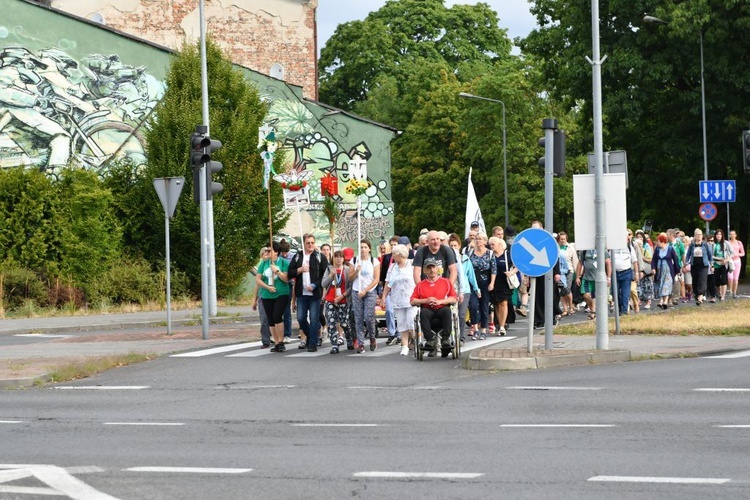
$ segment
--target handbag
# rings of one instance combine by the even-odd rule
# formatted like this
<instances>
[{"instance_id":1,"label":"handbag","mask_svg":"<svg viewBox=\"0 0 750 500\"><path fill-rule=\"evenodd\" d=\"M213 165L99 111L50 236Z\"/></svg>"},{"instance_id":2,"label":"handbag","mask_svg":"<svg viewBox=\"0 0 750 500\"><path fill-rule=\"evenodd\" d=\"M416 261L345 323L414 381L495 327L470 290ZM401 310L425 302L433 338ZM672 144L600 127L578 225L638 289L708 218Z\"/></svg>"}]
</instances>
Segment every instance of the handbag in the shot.
<instances>
[{"instance_id":1,"label":"handbag","mask_svg":"<svg viewBox=\"0 0 750 500\"><path fill-rule=\"evenodd\" d=\"M652 269L650 264L644 261L643 266L643 271L645 276L650 276L652 273Z\"/></svg>"},{"instance_id":2,"label":"handbag","mask_svg":"<svg viewBox=\"0 0 750 500\"><path fill-rule=\"evenodd\" d=\"M727 261L727 268L729 272L733 272L735 268L735 266L734 262L732 258L729 258Z\"/></svg>"},{"instance_id":3,"label":"handbag","mask_svg":"<svg viewBox=\"0 0 750 500\"><path fill-rule=\"evenodd\" d=\"M510 290L514 290L520 286L520 282L518 278L517 273L513 273L509 275L506 275L507 283L510 289ZM507 250L505 253L505 257L506 267L508 262L507 257Z\"/></svg>"}]
</instances>

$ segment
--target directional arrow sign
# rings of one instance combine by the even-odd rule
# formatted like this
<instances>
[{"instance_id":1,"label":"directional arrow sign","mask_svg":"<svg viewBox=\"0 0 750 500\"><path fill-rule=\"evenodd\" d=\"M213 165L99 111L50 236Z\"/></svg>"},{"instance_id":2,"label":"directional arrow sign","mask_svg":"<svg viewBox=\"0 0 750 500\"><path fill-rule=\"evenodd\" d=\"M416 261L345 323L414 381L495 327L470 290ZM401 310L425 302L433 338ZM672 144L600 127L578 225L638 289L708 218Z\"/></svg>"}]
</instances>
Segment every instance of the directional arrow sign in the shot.
<instances>
[{"instance_id":1,"label":"directional arrow sign","mask_svg":"<svg viewBox=\"0 0 750 500\"><path fill-rule=\"evenodd\" d=\"M712 180L710 181L699 181L699 195L701 203L712 202L727 203L736 201L736 182L733 180Z\"/></svg>"},{"instance_id":2,"label":"directional arrow sign","mask_svg":"<svg viewBox=\"0 0 750 500\"><path fill-rule=\"evenodd\" d=\"M511 257L515 266L524 274L528 276L535 277L542 276L552 269L558 258L559 250L557 243L550 233L541 229L532 228L523 231L516 236L514 243L511 247Z\"/></svg>"}]
</instances>

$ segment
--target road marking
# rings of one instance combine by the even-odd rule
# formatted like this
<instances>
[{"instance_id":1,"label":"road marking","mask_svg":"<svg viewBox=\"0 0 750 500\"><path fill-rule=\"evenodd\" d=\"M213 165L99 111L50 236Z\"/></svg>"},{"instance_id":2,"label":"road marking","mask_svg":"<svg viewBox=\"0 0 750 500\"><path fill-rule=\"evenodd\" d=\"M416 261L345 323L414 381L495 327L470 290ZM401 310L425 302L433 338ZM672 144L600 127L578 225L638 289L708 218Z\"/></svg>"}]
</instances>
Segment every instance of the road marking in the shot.
<instances>
[{"instance_id":1,"label":"road marking","mask_svg":"<svg viewBox=\"0 0 750 500\"><path fill-rule=\"evenodd\" d=\"M186 425L185 423L173 422L111 422L104 422L103 425L118 426L182 426Z\"/></svg>"},{"instance_id":2,"label":"road marking","mask_svg":"<svg viewBox=\"0 0 750 500\"><path fill-rule=\"evenodd\" d=\"M596 476L588 479L588 481L597 482L619 482L642 483L677 484L713 484L715 485L729 483L731 479L717 478L663 477L649 477L627 476Z\"/></svg>"},{"instance_id":3,"label":"road marking","mask_svg":"<svg viewBox=\"0 0 750 500\"><path fill-rule=\"evenodd\" d=\"M256 390L279 389L288 389L295 388L295 385L247 385L237 384L235 385L224 385L215 387L216 389L231 390Z\"/></svg>"},{"instance_id":4,"label":"road marking","mask_svg":"<svg viewBox=\"0 0 750 500\"><path fill-rule=\"evenodd\" d=\"M750 388L698 388L693 391L700 392L750 392Z\"/></svg>"},{"instance_id":5,"label":"road marking","mask_svg":"<svg viewBox=\"0 0 750 500\"><path fill-rule=\"evenodd\" d=\"M618 425L610 424L501 424L500 427L513 428L607 428L618 427Z\"/></svg>"},{"instance_id":6,"label":"road marking","mask_svg":"<svg viewBox=\"0 0 750 500\"><path fill-rule=\"evenodd\" d=\"M189 467L168 467L147 466L143 467L134 467L123 469L124 471L137 472L151 472L174 473L185 473L208 474L241 474L250 472L254 469L248 468L211 468Z\"/></svg>"},{"instance_id":7,"label":"road marking","mask_svg":"<svg viewBox=\"0 0 750 500\"><path fill-rule=\"evenodd\" d=\"M504 337L490 337L485 340L473 341L475 340L467 340L461 348L461 352L467 352L484 347L498 343L505 342L516 339L516 337L512 336L506 336Z\"/></svg>"},{"instance_id":8,"label":"road marking","mask_svg":"<svg viewBox=\"0 0 750 500\"><path fill-rule=\"evenodd\" d=\"M559 390L582 391L595 391L602 390L602 387L575 387L553 386L512 386L510 387L506 387L506 389L513 390L533 390L546 391Z\"/></svg>"},{"instance_id":9,"label":"road marking","mask_svg":"<svg viewBox=\"0 0 750 500\"><path fill-rule=\"evenodd\" d=\"M742 351L730 353L719 355L709 356L705 356L706 359L732 359L737 358L750 357L750 350Z\"/></svg>"},{"instance_id":10,"label":"road marking","mask_svg":"<svg viewBox=\"0 0 750 500\"><path fill-rule=\"evenodd\" d=\"M740 424L736 425L717 425L713 427L720 428L742 428L740 429L750 428L750 425L743 424Z\"/></svg>"},{"instance_id":11,"label":"road marking","mask_svg":"<svg viewBox=\"0 0 750 500\"><path fill-rule=\"evenodd\" d=\"M386 478L401 479L424 478L447 479L472 479L480 477L484 475L483 473L465 473L443 472L398 472L376 471L367 471L365 472L358 472L353 474L353 477L366 478Z\"/></svg>"},{"instance_id":12,"label":"road marking","mask_svg":"<svg viewBox=\"0 0 750 500\"><path fill-rule=\"evenodd\" d=\"M389 390L394 389L394 387L384 386L350 386L346 388L352 390Z\"/></svg>"},{"instance_id":13,"label":"road marking","mask_svg":"<svg viewBox=\"0 0 750 500\"><path fill-rule=\"evenodd\" d=\"M230 358L241 357L246 358L258 357L270 354L276 354L268 348L269 349L262 349L233 354L224 357Z\"/></svg>"},{"instance_id":14,"label":"road marking","mask_svg":"<svg viewBox=\"0 0 750 500\"><path fill-rule=\"evenodd\" d=\"M38 334L31 333L27 334L15 334L14 337L22 337L43 338L69 338L76 337L76 335L54 334Z\"/></svg>"},{"instance_id":15,"label":"road marking","mask_svg":"<svg viewBox=\"0 0 750 500\"><path fill-rule=\"evenodd\" d=\"M286 358L312 358L317 357L324 356L329 354L329 352L323 349L320 349L314 352L309 352L305 351L296 353L297 354L291 354L284 357Z\"/></svg>"},{"instance_id":16,"label":"road marking","mask_svg":"<svg viewBox=\"0 0 750 500\"><path fill-rule=\"evenodd\" d=\"M149 389L151 386L55 386L54 389L59 390L138 390Z\"/></svg>"},{"instance_id":17,"label":"road marking","mask_svg":"<svg viewBox=\"0 0 750 500\"><path fill-rule=\"evenodd\" d=\"M19 420L0 420L0 424L14 424L23 423L23 421Z\"/></svg>"},{"instance_id":18,"label":"road marking","mask_svg":"<svg viewBox=\"0 0 750 500\"><path fill-rule=\"evenodd\" d=\"M181 358L201 357L216 354L235 351L245 349L262 346L262 342L258 341L257 342L243 343L224 346L178 354L171 355L170 357Z\"/></svg>"},{"instance_id":19,"label":"road marking","mask_svg":"<svg viewBox=\"0 0 750 500\"><path fill-rule=\"evenodd\" d=\"M303 423L297 423L295 424L291 424L291 426L296 427L376 427L381 426L381 424L367 423Z\"/></svg>"},{"instance_id":20,"label":"road marking","mask_svg":"<svg viewBox=\"0 0 750 500\"><path fill-rule=\"evenodd\" d=\"M0 469L8 469L0 471L0 492L25 494L64 496L74 500L117 500L116 498L99 491L71 475L64 469L53 465L35 464L28 465L18 464L0 464ZM50 488L32 487L6 486L1 484L30 477L34 477L39 481L45 484Z\"/></svg>"}]
</instances>

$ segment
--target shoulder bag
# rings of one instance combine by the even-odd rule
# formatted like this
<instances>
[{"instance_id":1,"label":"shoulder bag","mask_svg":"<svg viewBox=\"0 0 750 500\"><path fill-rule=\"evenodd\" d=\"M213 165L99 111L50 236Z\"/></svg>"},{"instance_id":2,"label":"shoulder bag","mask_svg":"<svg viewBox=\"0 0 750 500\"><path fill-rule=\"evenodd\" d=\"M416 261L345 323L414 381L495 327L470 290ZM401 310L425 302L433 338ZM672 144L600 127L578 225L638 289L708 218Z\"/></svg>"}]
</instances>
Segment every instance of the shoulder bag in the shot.
<instances>
[{"instance_id":1,"label":"shoulder bag","mask_svg":"<svg viewBox=\"0 0 750 500\"><path fill-rule=\"evenodd\" d=\"M517 273L513 273L511 274L506 274L507 282L510 290L514 290L520 286L520 282L518 278ZM505 253L505 258L506 268L508 267L507 250Z\"/></svg>"}]
</instances>

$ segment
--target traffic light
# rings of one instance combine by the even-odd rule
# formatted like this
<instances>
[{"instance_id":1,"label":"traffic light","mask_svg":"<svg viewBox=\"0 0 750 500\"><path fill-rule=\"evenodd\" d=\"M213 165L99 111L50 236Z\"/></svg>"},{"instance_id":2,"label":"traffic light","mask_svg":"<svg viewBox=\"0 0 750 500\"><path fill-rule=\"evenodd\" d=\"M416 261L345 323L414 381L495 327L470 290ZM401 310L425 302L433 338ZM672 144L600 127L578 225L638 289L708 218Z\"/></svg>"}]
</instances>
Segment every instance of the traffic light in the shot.
<instances>
[{"instance_id":1,"label":"traffic light","mask_svg":"<svg viewBox=\"0 0 750 500\"><path fill-rule=\"evenodd\" d=\"M201 169L206 161L210 159L210 155L207 159L204 151L205 147L210 145L210 139L197 131L191 135L190 145L191 143L191 163L193 178L193 193L194 203L200 205L200 177Z\"/></svg>"},{"instance_id":2,"label":"traffic light","mask_svg":"<svg viewBox=\"0 0 750 500\"><path fill-rule=\"evenodd\" d=\"M205 135L205 127L199 126L196 133L191 134L191 164L193 176L193 194L195 203L200 205L200 179L201 169L205 166L206 192L206 199L211 201L213 194L221 192L224 189L221 183L213 182L212 173L222 170L223 166L220 162L212 161L212 154L223 146L219 140L213 140L207 135Z\"/></svg>"},{"instance_id":3,"label":"traffic light","mask_svg":"<svg viewBox=\"0 0 750 500\"><path fill-rule=\"evenodd\" d=\"M554 131L553 146L553 172L556 177L564 177L566 172L565 164L566 156L566 136L564 130L556 129ZM541 157L538 162L539 166L545 169L546 162L545 157ZM545 147L546 140L543 136L538 142L539 146Z\"/></svg>"},{"instance_id":4,"label":"traffic light","mask_svg":"<svg viewBox=\"0 0 750 500\"><path fill-rule=\"evenodd\" d=\"M211 200L214 194L221 192L224 186L220 183L213 181L213 173L221 171L223 168L223 164L217 161L211 161L211 155L222 147L222 143L217 140L213 140L208 137L205 138L209 140L209 144L204 149L205 155L207 156L206 167L206 194L207 200Z\"/></svg>"},{"instance_id":5,"label":"traffic light","mask_svg":"<svg viewBox=\"0 0 750 500\"><path fill-rule=\"evenodd\" d=\"M745 174L750 174L750 130L746 130L742 132L743 155L743 169Z\"/></svg>"}]
</instances>

